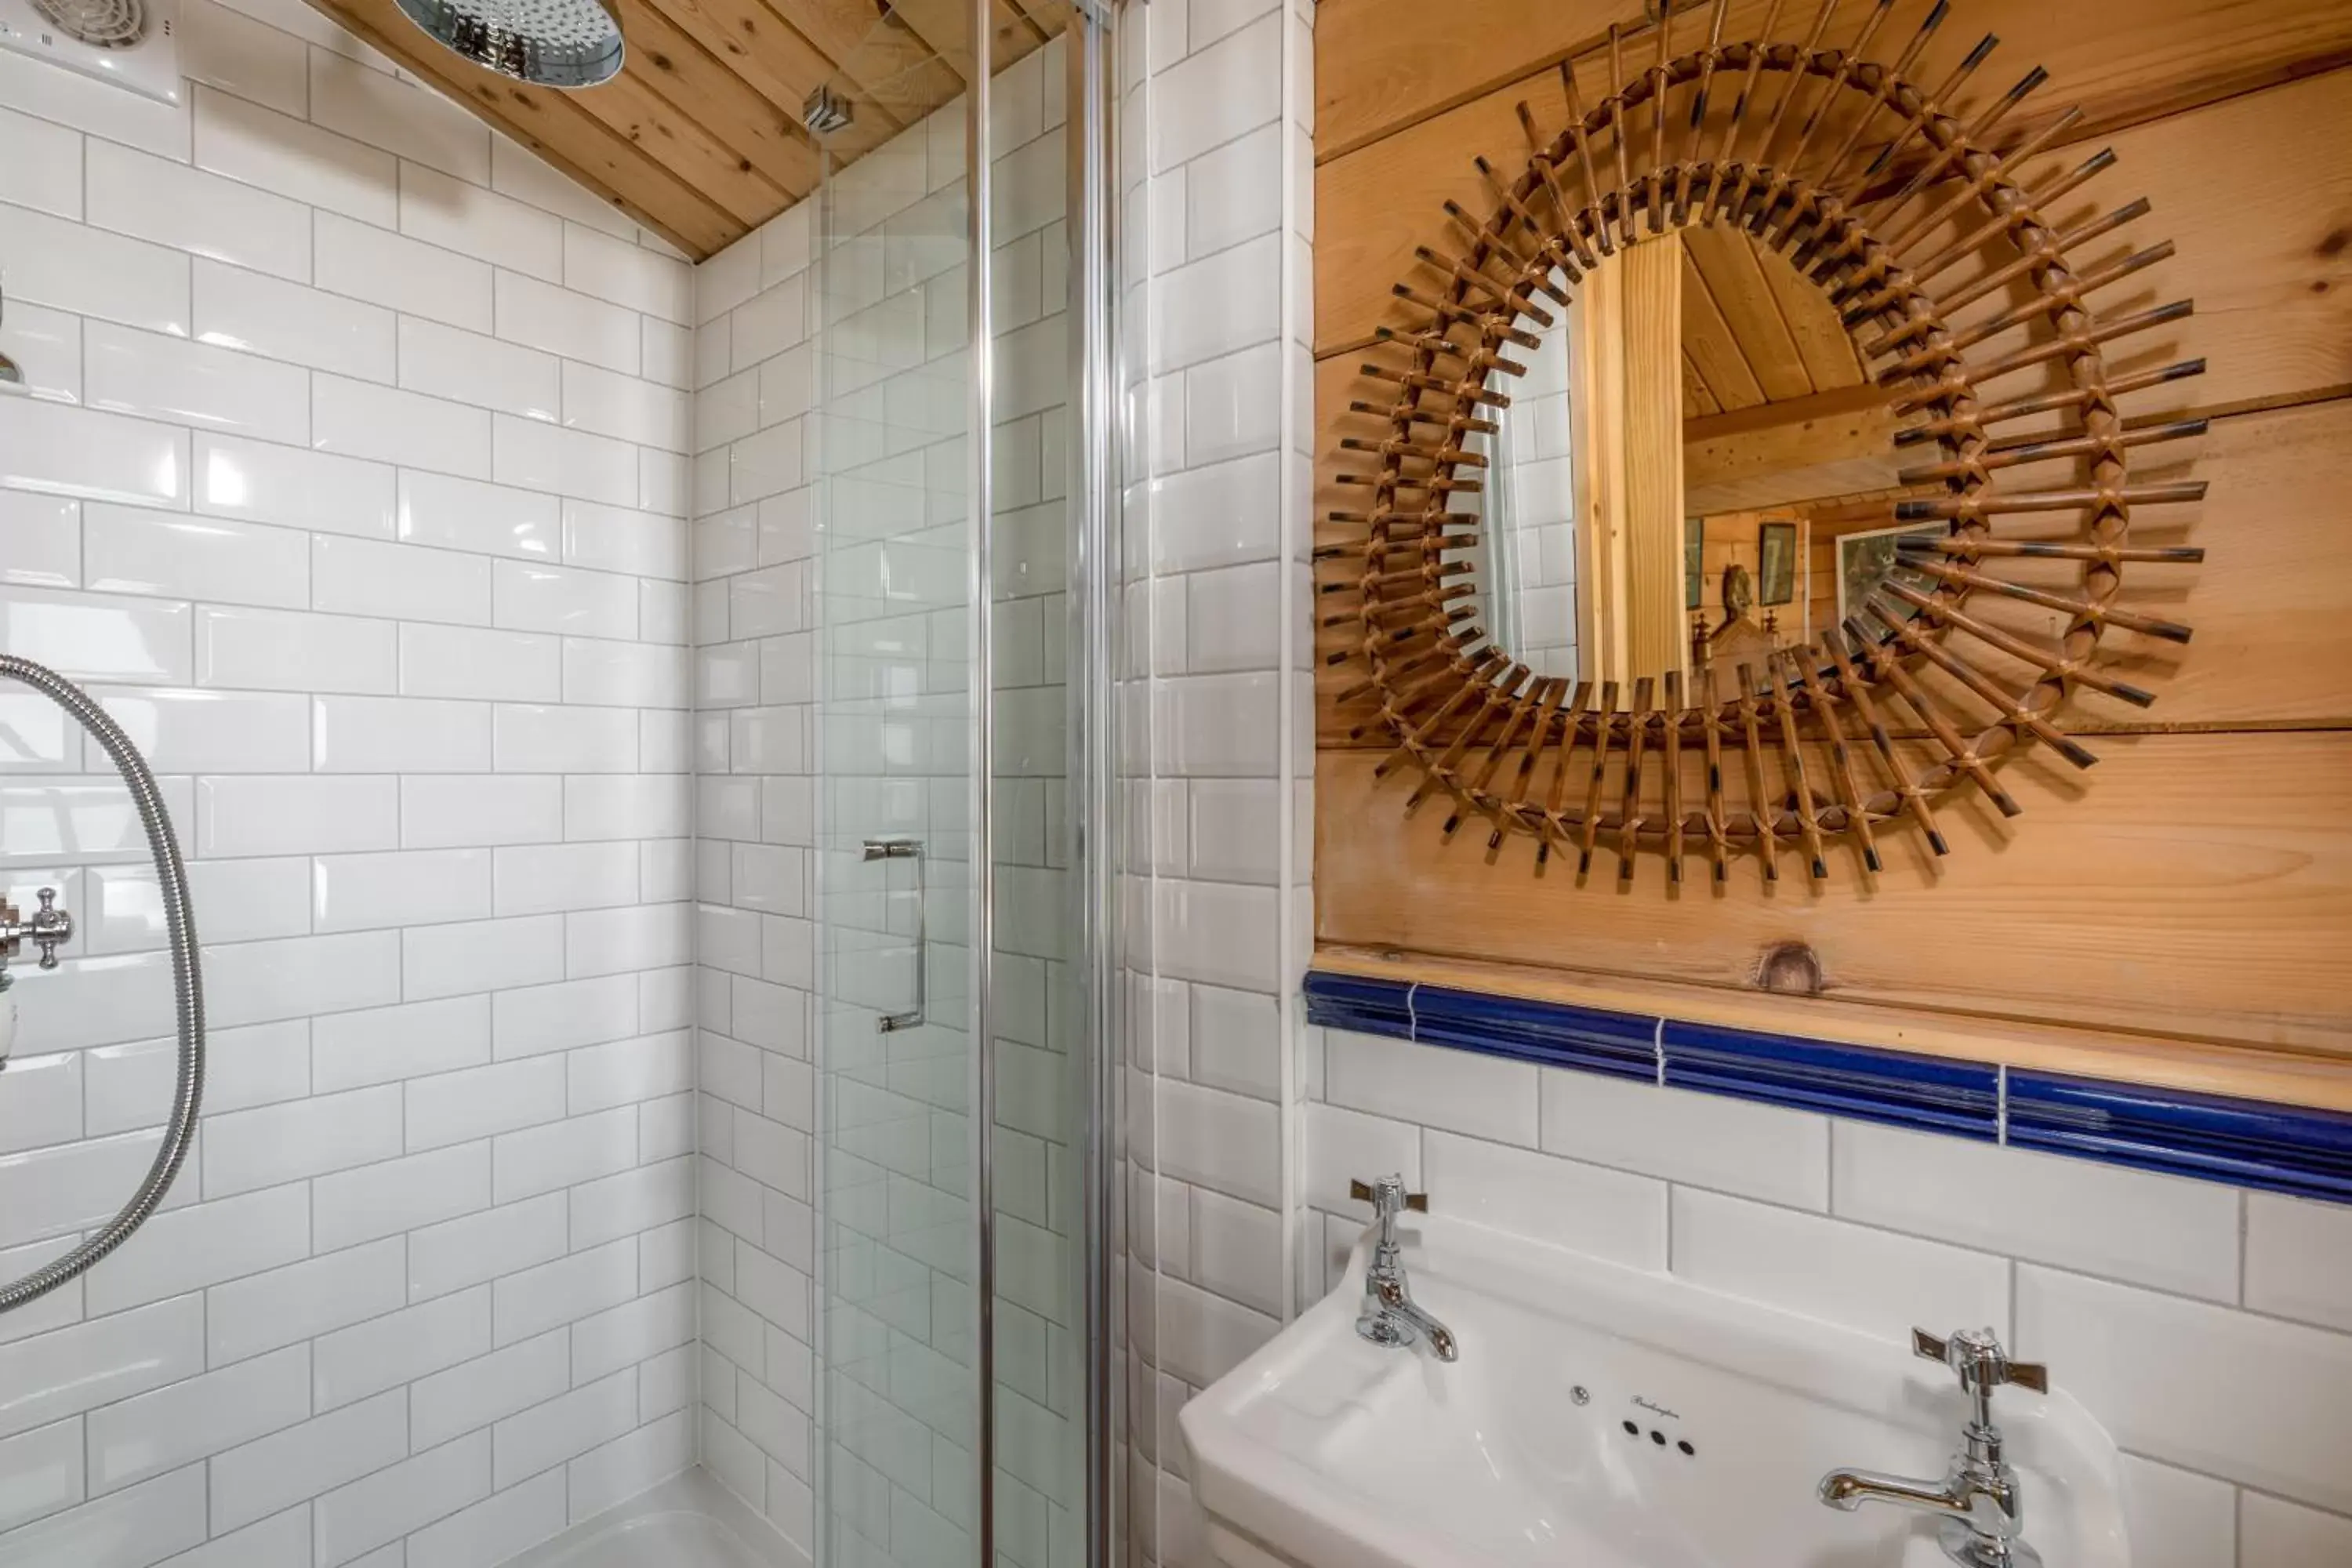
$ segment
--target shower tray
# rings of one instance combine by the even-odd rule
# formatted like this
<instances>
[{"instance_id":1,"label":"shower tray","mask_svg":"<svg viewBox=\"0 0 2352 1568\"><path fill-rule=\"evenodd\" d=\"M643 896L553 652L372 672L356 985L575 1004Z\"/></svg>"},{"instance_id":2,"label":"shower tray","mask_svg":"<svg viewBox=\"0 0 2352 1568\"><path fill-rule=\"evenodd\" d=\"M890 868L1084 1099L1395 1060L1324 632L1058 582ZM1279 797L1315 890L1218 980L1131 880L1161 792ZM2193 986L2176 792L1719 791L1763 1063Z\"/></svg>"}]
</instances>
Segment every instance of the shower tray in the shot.
<instances>
[{"instance_id":1,"label":"shower tray","mask_svg":"<svg viewBox=\"0 0 2352 1568\"><path fill-rule=\"evenodd\" d=\"M808 1568L811 1557L698 1468L688 1470L507 1561L500 1568Z\"/></svg>"}]
</instances>

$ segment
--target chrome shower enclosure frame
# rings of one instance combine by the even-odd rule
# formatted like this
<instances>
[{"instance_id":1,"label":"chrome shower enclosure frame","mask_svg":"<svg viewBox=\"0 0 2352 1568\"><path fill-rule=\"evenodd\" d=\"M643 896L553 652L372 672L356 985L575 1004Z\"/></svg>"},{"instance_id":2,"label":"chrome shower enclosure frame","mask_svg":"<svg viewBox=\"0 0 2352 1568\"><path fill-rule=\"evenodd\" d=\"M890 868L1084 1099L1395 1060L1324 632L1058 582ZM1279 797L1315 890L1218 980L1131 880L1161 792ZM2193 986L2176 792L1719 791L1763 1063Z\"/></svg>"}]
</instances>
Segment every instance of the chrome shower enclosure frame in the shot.
<instances>
[{"instance_id":1,"label":"chrome shower enclosure frame","mask_svg":"<svg viewBox=\"0 0 2352 1568\"><path fill-rule=\"evenodd\" d=\"M1034 1483L1042 1455L1049 1451L1055 1514L1055 1561L1082 1549L1085 1562L1106 1568L1124 1560L1127 1530L1126 1428L1127 1325L1125 1309L1127 1152L1122 1090L1127 1056L1123 975L1127 968L1119 915L1122 793L1117 773L1122 605L1120 463L1128 413L1120 376L1118 126L1116 118L1118 28L1129 16L1141 26L1140 0L1053 0L1059 42L1044 47L1045 92L1062 105L1066 195L1061 228L1066 248L1066 363L1046 363L1058 347L1036 353L1001 350L997 245L1026 241L1028 255L1035 255L1034 228L1001 236L1009 203L1034 202L1050 169L1051 154L1022 190L1000 190L992 121L1006 90L989 66L998 19L990 0L967 0L961 16L971 50L950 62L964 80L961 97L964 279L961 281L964 367L961 505L950 499L932 521L956 524L965 548L961 561L938 563L940 574L913 587L912 549L908 602L927 610L946 610L959 595L966 619L958 637L967 685L955 711L938 715L944 728L962 731L961 778L950 762L927 775L961 806L961 822L944 809L929 824L930 841L921 845L844 826L856 816L855 803L840 810L841 824L821 824L817 840L844 858L875 861L939 855L939 879L929 885L945 917L932 926L940 966L929 1018L919 1000L912 1012L888 1012L871 1025L853 1008L872 999L851 996L837 1014L819 996L820 1028L842 1017L860 1039L819 1037L821 1052L839 1044L854 1057L867 1028L970 1028L964 1061L942 1064L964 1071L967 1148L963 1152L971 1226L969 1237L958 1237L973 1289L957 1306L968 1315L973 1336L957 1396L969 1388L975 1409L958 1412L957 1425L976 1415L968 1430L973 1451L953 1461L959 1485L978 1469L969 1511L957 1515L959 1551L968 1546L972 1563L991 1567L1035 1534L1038 1521L999 1482L1003 1476ZM1054 1039L1053 1142L1059 1147L1046 1181L1054 1200L1053 1344L1048 1348L1056 1425L1049 1445L1014 1414L1013 1443L1002 1442L1008 1400L1033 1395L1024 1378L1035 1371L1026 1350L1000 1384L998 1333L1028 1331L1003 1322L1015 1304L1034 1312L1041 1278L1033 1234L1013 1239L1015 1258L1000 1270L1000 1248L1015 1219L1033 1231L1024 1201L1035 1202L1035 1169L1022 1157L1000 1223L998 1115L1001 1098L1016 1124L1038 1112L1035 1053L1007 1096L1000 1096L1000 1058L1023 1047L1040 1022L1034 968L1008 973L1012 964L1035 964L1040 930L1050 920L1053 957L1044 963ZM1062 452L1045 437L1044 458L1063 485L1059 547L1066 612L1047 606L1042 630L1057 672L1037 681L1034 659L997 668L1001 629L1035 637L1031 605L1000 603L1000 594L1018 591L1031 599L1051 588L1009 589L998 584L1001 572L1014 579L1038 559L1055 521L1041 516L1034 464L1012 464L1003 477L996 470L999 416L1017 423L1037 410L1010 401L1037 393L1039 383L1057 384L1047 403L1064 403ZM833 1409L831 1364L858 1352L849 1340L835 1345L828 1314L834 1297L823 1275L818 1279L819 1428L821 1447L815 1502L818 1562L830 1564L845 1547L835 1510L858 1494L837 1487L831 1436L836 1420L853 1424L852 1404ZM824 1233L833 1199L823 1163L839 1133L857 1131L846 1121L831 1126L836 1100L819 1091L817 1224ZM861 542L855 506L835 497L823 500L824 522L836 540L819 551L824 561ZM1060 681L1062 693L1007 712L1012 734L1000 728L1000 675L1016 689ZM1041 862L1035 853L1038 795L1029 794L1042 773L1048 790L1060 790L1061 838L1055 843L1052 808L1044 815L1047 849ZM1000 478L1013 488L1003 504L1027 511L1032 527L1017 536L999 537ZM1062 752L1038 743L1041 705L1062 721ZM839 235L819 230L818 257L832 258L845 237L865 232L846 219ZM1042 894L1024 906L1022 896L1039 893L1038 866L1060 871L1057 906ZM834 810L832 760L817 763L819 810ZM902 942L909 933L885 916L871 917L886 939ZM961 939L967 993L953 995L958 960L946 952ZM908 236L956 243L952 215L935 230ZM1029 828L1000 833L999 815L1025 811ZM832 602L821 584L817 631L824 633ZM828 397L825 351L819 350L820 401ZM925 963L919 913L914 928L916 965ZM934 163L928 174L936 195L947 173ZM818 1268L830 1269L831 1240L818 1249ZM960 864L969 866L969 888L955 885ZM936 694L926 678L917 688L918 700ZM1036 324L1014 315L1008 332ZM951 380L940 378L942 399L952 399ZM944 422L926 427L930 440L943 435ZM1009 892L1016 913L999 919ZM863 771L845 759L841 778ZM855 98L861 84L850 79L844 97ZM914 896L919 908L926 898L919 880ZM1038 135L1033 112L1026 138ZM828 200L821 224L836 211ZM999 952L1000 935L1014 951ZM1000 1311L999 1283L1008 1288ZM967 833L970 851L958 860ZM851 393L867 384L851 379Z\"/></svg>"}]
</instances>

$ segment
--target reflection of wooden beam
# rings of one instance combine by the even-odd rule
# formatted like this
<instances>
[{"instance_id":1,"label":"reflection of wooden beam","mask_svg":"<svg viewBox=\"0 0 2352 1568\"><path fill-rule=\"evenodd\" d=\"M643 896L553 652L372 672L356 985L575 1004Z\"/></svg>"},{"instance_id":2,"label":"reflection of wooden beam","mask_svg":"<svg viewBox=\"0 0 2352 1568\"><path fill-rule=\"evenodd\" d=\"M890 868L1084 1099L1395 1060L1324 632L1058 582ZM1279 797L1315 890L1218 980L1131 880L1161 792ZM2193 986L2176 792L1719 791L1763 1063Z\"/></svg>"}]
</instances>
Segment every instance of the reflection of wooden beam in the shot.
<instances>
[{"instance_id":1,"label":"reflection of wooden beam","mask_svg":"<svg viewBox=\"0 0 2352 1568\"><path fill-rule=\"evenodd\" d=\"M1895 422L1879 388L1858 386L1682 422L1683 478L1686 509L1694 514L1766 508L1813 498L1873 491L1894 487L1897 465L1892 440Z\"/></svg>"},{"instance_id":2,"label":"reflection of wooden beam","mask_svg":"<svg viewBox=\"0 0 2352 1568\"><path fill-rule=\"evenodd\" d=\"M1689 263L1679 244L1667 239L1636 245L1621 261L1627 273L1624 376L1624 488L1626 512L1628 653L1633 678L1685 672L1688 649L1684 626L1684 481L1679 447L1681 432L1679 343Z\"/></svg>"},{"instance_id":3,"label":"reflection of wooden beam","mask_svg":"<svg viewBox=\"0 0 2352 1568\"><path fill-rule=\"evenodd\" d=\"M1670 238L1636 245L1615 265L1591 275L1580 300L1572 409L1580 421L1574 442L1580 457L1580 672L1590 679L1626 681L1685 669L1681 435L1682 357L1678 351L1684 280L1681 247Z\"/></svg>"}]
</instances>

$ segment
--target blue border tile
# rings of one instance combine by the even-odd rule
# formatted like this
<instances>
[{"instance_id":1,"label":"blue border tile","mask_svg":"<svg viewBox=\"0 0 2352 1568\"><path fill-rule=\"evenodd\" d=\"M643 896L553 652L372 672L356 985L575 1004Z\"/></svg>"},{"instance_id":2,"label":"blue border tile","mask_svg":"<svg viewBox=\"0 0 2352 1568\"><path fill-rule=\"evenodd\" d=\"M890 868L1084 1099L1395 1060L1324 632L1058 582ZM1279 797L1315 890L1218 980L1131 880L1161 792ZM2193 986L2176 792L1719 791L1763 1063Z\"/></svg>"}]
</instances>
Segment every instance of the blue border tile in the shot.
<instances>
[{"instance_id":1,"label":"blue border tile","mask_svg":"<svg viewBox=\"0 0 2352 1568\"><path fill-rule=\"evenodd\" d=\"M1990 1142L2003 1138L2002 1072L1996 1067L1844 1043L1756 1032L1378 978L1310 972L1304 985L1310 1022L1549 1065L1642 1080L1827 1114ZM2007 1074L2006 1141L2009 1144L2156 1172L2352 1204L2352 1114L2016 1069Z\"/></svg>"},{"instance_id":2,"label":"blue border tile","mask_svg":"<svg viewBox=\"0 0 2352 1568\"><path fill-rule=\"evenodd\" d=\"M1896 1051L1668 1020L1664 1030L1666 1084L1698 1089L1804 1110L1990 1141L2000 1137L2000 1069L1995 1066L1923 1057Z\"/></svg>"},{"instance_id":3,"label":"blue border tile","mask_svg":"<svg viewBox=\"0 0 2352 1568\"><path fill-rule=\"evenodd\" d=\"M2352 1115L2213 1095L2020 1070L2009 1076L2009 1140L2013 1145L2068 1153L2150 1170L2340 1202L2352 1202Z\"/></svg>"}]
</instances>

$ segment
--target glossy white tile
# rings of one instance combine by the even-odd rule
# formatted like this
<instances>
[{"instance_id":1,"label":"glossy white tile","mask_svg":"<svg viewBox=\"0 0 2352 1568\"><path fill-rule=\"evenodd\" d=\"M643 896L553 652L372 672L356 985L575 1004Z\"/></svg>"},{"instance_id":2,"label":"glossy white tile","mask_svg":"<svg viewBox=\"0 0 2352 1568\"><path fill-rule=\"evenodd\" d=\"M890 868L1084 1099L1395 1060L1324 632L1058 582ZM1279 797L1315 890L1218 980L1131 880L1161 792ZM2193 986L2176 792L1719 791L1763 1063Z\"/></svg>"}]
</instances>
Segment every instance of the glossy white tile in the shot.
<instances>
[{"instance_id":1,"label":"glossy white tile","mask_svg":"<svg viewBox=\"0 0 2352 1568\"><path fill-rule=\"evenodd\" d=\"M390 383L397 365L394 313L383 308L199 258L193 276L194 334L199 342L365 380Z\"/></svg>"},{"instance_id":2,"label":"glossy white tile","mask_svg":"<svg viewBox=\"0 0 2352 1568\"><path fill-rule=\"evenodd\" d=\"M316 286L410 316L425 317L478 332L492 328L492 268L487 262L404 237L372 224L353 221L322 211L315 216Z\"/></svg>"},{"instance_id":3,"label":"glossy white tile","mask_svg":"<svg viewBox=\"0 0 2352 1568\"><path fill-rule=\"evenodd\" d=\"M478 775L414 775L401 781L403 847L417 848L548 842L562 838L562 779L541 775L490 777Z\"/></svg>"},{"instance_id":4,"label":"glossy white tile","mask_svg":"<svg viewBox=\"0 0 2352 1568\"><path fill-rule=\"evenodd\" d=\"M196 166L265 191L387 228L394 226L397 207L397 162L385 153L205 86L194 89L194 160Z\"/></svg>"},{"instance_id":5,"label":"glossy white tile","mask_svg":"<svg viewBox=\"0 0 2352 1568\"><path fill-rule=\"evenodd\" d=\"M295 608L307 605L310 592L309 535L299 531L225 519L193 517L94 502L84 507L83 548L86 585L94 590Z\"/></svg>"},{"instance_id":6,"label":"glossy white tile","mask_svg":"<svg viewBox=\"0 0 2352 1568\"><path fill-rule=\"evenodd\" d=\"M2352 1210L2342 1205L2251 1192L2246 1196L2244 1305L2259 1310L2352 1331Z\"/></svg>"},{"instance_id":7,"label":"glossy white tile","mask_svg":"<svg viewBox=\"0 0 2352 1568\"><path fill-rule=\"evenodd\" d=\"M321 773L461 773L487 772L491 764L491 709L488 704L428 699L321 696L312 700L310 765Z\"/></svg>"},{"instance_id":8,"label":"glossy white tile","mask_svg":"<svg viewBox=\"0 0 2352 1568\"><path fill-rule=\"evenodd\" d=\"M1671 1264L1675 1273L1707 1288L1853 1328L1895 1343L1907 1343L1911 1328L1931 1322L1985 1324L2010 1340L2010 1264L2006 1259L1795 1211L1677 1185L1672 1198Z\"/></svg>"},{"instance_id":9,"label":"glossy white tile","mask_svg":"<svg viewBox=\"0 0 2352 1568\"><path fill-rule=\"evenodd\" d=\"M335 1014L311 1022L313 1089L320 1094L383 1083L486 1062L490 1057L489 997L467 996Z\"/></svg>"},{"instance_id":10,"label":"glossy white tile","mask_svg":"<svg viewBox=\"0 0 2352 1568\"><path fill-rule=\"evenodd\" d=\"M386 1086L327 1095L222 1116L208 1121L204 1169L206 1194L224 1196L387 1159L401 1153L401 1099L398 1089Z\"/></svg>"},{"instance_id":11,"label":"glossy white tile","mask_svg":"<svg viewBox=\"0 0 2352 1568\"><path fill-rule=\"evenodd\" d=\"M307 50L301 39L211 0L183 0L178 33L184 73L192 79L296 118L307 114L309 99L306 79Z\"/></svg>"},{"instance_id":12,"label":"glossy white tile","mask_svg":"<svg viewBox=\"0 0 2352 1568\"><path fill-rule=\"evenodd\" d=\"M306 699L295 694L226 691L152 687L98 689L99 700L158 773L214 773L299 772L306 768L310 738Z\"/></svg>"},{"instance_id":13,"label":"glossy white tile","mask_svg":"<svg viewBox=\"0 0 2352 1568\"><path fill-rule=\"evenodd\" d=\"M502 268L496 274L496 333L503 339L633 376L643 366L638 318L632 312L535 278Z\"/></svg>"},{"instance_id":14,"label":"glossy white tile","mask_svg":"<svg viewBox=\"0 0 2352 1568\"><path fill-rule=\"evenodd\" d=\"M549 561L556 559L562 549L562 502L551 495L441 475L404 470L400 475L397 531L403 542Z\"/></svg>"},{"instance_id":15,"label":"glossy white tile","mask_svg":"<svg viewBox=\"0 0 2352 1568\"><path fill-rule=\"evenodd\" d=\"M552 700L562 697L560 639L543 635L409 623L399 627L400 689L403 695L520 701Z\"/></svg>"},{"instance_id":16,"label":"glossy white tile","mask_svg":"<svg viewBox=\"0 0 2352 1568\"><path fill-rule=\"evenodd\" d=\"M80 586L80 502L63 497L0 491L0 584L12 587L69 588Z\"/></svg>"},{"instance_id":17,"label":"glossy white tile","mask_svg":"<svg viewBox=\"0 0 2352 1568\"><path fill-rule=\"evenodd\" d=\"M390 622L346 616L205 605L194 611L194 679L201 685L255 689L346 692L392 692L397 686L396 627Z\"/></svg>"},{"instance_id":18,"label":"glossy white tile","mask_svg":"<svg viewBox=\"0 0 2352 1568\"><path fill-rule=\"evenodd\" d=\"M493 416L495 424L493 478L499 482L585 500L628 507L637 500L637 450L625 442L501 413Z\"/></svg>"},{"instance_id":19,"label":"glossy white tile","mask_svg":"<svg viewBox=\"0 0 2352 1568\"><path fill-rule=\"evenodd\" d=\"M409 390L539 420L555 421L563 404L563 382L557 359L544 353L418 318L404 317L399 325L399 384Z\"/></svg>"},{"instance_id":20,"label":"glossy white tile","mask_svg":"<svg viewBox=\"0 0 2352 1568\"><path fill-rule=\"evenodd\" d=\"M2319 1507L2338 1510L2352 1508L2352 1475L2336 1459L2352 1448L2352 1337L2029 1264L2017 1265L2017 1354L2050 1363L2058 1378L2128 1450ZM2168 1375L2147 1377L2151 1355L2161 1355Z\"/></svg>"},{"instance_id":21,"label":"glossy white tile","mask_svg":"<svg viewBox=\"0 0 2352 1568\"><path fill-rule=\"evenodd\" d=\"M86 155L89 224L301 283L310 278L310 210L297 200L104 141L92 141Z\"/></svg>"},{"instance_id":22,"label":"glossy white tile","mask_svg":"<svg viewBox=\"0 0 2352 1568\"><path fill-rule=\"evenodd\" d=\"M1541 1148L1549 1152L1808 1209L1826 1209L1829 1197L1829 1123L1817 1115L1685 1090L1559 1069L1543 1069L1541 1086Z\"/></svg>"},{"instance_id":23,"label":"glossy white tile","mask_svg":"<svg viewBox=\"0 0 2352 1568\"><path fill-rule=\"evenodd\" d=\"M257 855L320 854L393 847L398 844L398 780L385 775L330 776L295 775L213 775L196 781L195 853L204 858Z\"/></svg>"},{"instance_id":24,"label":"glossy white tile","mask_svg":"<svg viewBox=\"0 0 2352 1568\"><path fill-rule=\"evenodd\" d=\"M200 430L194 435L193 507L199 513L362 537L386 538L393 536L395 471L390 466Z\"/></svg>"},{"instance_id":25,"label":"glossy white tile","mask_svg":"<svg viewBox=\"0 0 2352 1568\"><path fill-rule=\"evenodd\" d=\"M311 542L310 604L317 610L403 620L487 625L490 618L490 562L485 557L399 542L320 536Z\"/></svg>"},{"instance_id":26,"label":"glossy white tile","mask_svg":"<svg viewBox=\"0 0 2352 1568\"><path fill-rule=\"evenodd\" d=\"M2238 1300L2239 1194L2217 1184L2171 1179L2081 1160L1843 1121L1834 1126L1834 1210L1839 1215L1943 1240L2095 1271L2104 1275L2229 1303Z\"/></svg>"},{"instance_id":27,"label":"glossy white tile","mask_svg":"<svg viewBox=\"0 0 2352 1568\"><path fill-rule=\"evenodd\" d=\"M417 394L322 374L312 375L312 445L321 451L384 461L463 477L488 479L491 474L490 412Z\"/></svg>"},{"instance_id":28,"label":"glossy white tile","mask_svg":"<svg viewBox=\"0 0 2352 1568\"><path fill-rule=\"evenodd\" d=\"M490 853L486 848L435 850L403 850L374 854L318 855L313 862L313 929L320 932L380 929L487 918L490 912Z\"/></svg>"},{"instance_id":29,"label":"glossy white tile","mask_svg":"<svg viewBox=\"0 0 2352 1568\"><path fill-rule=\"evenodd\" d=\"M5 422L0 422L0 485L59 496L174 508L185 507L189 492L189 431L177 426L37 399L12 400Z\"/></svg>"},{"instance_id":30,"label":"glossy white tile","mask_svg":"<svg viewBox=\"0 0 2352 1568\"><path fill-rule=\"evenodd\" d=\"M296 1345L108 1406L89 1417L89 1479L93 1492L110 1491L304 1421L310 1415L310 1348Z\"/></svg>"},{"instance_id":31,"label":"glossy white tile","mask_svg":"<svg viewBox=\"0 0 2352 1568\"><path fill-rule=\"evenodd\" d=\"M637 635L638 581L633 577L534 563L500 561L494 571L495 624L502 628L564 633L578 637L627 638Z\"/></svg>"},{"instance_id":32,"label":"glossy white tile","mask_svg":"<svg viewBox=\"0 0 2352 1568\"><path fill-rule=\"evenodd\" d=\"M292 444L307 441L310 436L310 382L306 371L173 335L148 332L104 322L90 322L84 331L85 396L91 408L194 426L203 429Z\"/></svg>"},{"instance_id":33,"label":"glossy white tile","mask_svg":"<svg viewBox=\"0 0 2352 1568\"><path fill-rule=\"evenodd\" d=\"M65 219L79 219L82 215L84 137L68 126L0 108L0 134L16 153L0 172L0 202L39 210Z\"/></svg>"},{"instance_id":34,"label":"glossy white tile","mask_svg":"<svg viewBox=\"0 0 2352 1568\"><path fill-rule=\"evenodd\" d=\"M6 247L11 261L7 288L10 300L26 302L163 333L185 335L190 327L190 260L185 253L16 206L0 205L0 244Z\"/></svg>"},{"instance_id":35,"label":"glossy white tile","mask_svg":"<svg viewBox=\"0 0 2352 1568\"><path fill-rule=\"evenodd\" d=\"M409 80L393 77L331 52L313 50L310 61L310 114L317 124L477 184L487 184L490 177L489 132L484 125L448 100Z\"/></svg>"},{"instance_id":36,"label":"glossy white tile","mask_svg":"<svg viewBox=\"0 0 2352 1568\"><path fill-rule=\"evenodd\" d=\"M561 279L562 227L559 218L478 185L411 163L401 165L398 228L402 234L550 281Z\"/></svg>"}]
</instances>

